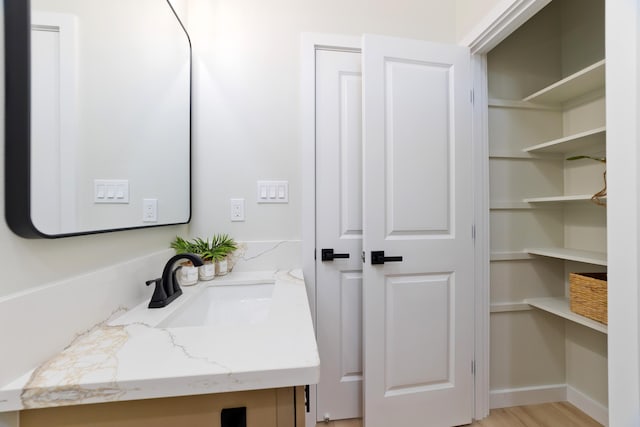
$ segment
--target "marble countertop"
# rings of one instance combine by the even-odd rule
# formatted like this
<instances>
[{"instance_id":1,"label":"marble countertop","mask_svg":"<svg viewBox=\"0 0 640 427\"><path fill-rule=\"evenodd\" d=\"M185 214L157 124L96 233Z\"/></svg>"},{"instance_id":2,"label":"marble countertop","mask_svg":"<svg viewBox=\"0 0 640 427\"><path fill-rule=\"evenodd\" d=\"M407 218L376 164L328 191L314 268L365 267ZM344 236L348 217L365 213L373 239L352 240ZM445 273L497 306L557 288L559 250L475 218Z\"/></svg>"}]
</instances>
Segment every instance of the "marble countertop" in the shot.
<instances>
[{"instance_id":1,"label":"marble countertop","mask_svg":"<svg viewBox=\"0 0 640 427\"><path fill-rule=\"evenodd\" d=\"M160 309L147 309L148 300L117 318L98 325L78 337L64 350L38 367L0 389L0 412L37 408L212 393L313 384L319 380L319 359L304 282L300 271L233 273L183 289L183 294L167 307ZM275 283L268 313L264 320L256 324L165 328L157 326L200 296L205 287L263 283ZM44 335L46 333L46 319L42 319Z\"/></svg>"}]
</instances>

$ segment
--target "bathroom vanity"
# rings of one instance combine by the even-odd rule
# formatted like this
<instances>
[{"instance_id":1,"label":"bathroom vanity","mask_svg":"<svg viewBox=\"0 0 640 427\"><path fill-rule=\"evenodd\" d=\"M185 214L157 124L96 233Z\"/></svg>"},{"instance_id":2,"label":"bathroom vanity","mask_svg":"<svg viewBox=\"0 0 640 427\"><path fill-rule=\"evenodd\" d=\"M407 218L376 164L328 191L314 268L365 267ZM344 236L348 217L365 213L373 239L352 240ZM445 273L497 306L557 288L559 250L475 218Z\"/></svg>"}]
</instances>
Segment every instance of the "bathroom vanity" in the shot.
<instances>
[{"instance_id":1,"label":"bathroom vanity","mask_svg":"<svg viewBox=\"0 0 640 427\"><path fill-rule=\"evenodd\" d=\"M200 427L235 427L239 425L267 427L304 427L304 392L302 387L283 388L157 399L62 407L22 411L20 415L20 427L66 427L72 425L83 426L98 425L106 427L172 427L177 426ZM245 411L241 417L246 424L237 423L236 410Z\"/></svg>"},{"instance_id":2,"label":"bathroom vanity","mask_svg":"<svg viewBox=\"0 0 640 427\"><path fill-rule=\"evenodd\" d=\"M99 421L101 426L154 425L224 426L220 418L245 417L247 425L274 426L304 426L304 385L318 382L319 360L304 282L301 272L270 272L232 273L224 277L182 289L185 294L163 309L148 309L146 301L118 317L97 326L76 338L67 348L35 369L0 389L0 411L20 410L21 426L91 425Z\"/></svg>"}]
</instances>

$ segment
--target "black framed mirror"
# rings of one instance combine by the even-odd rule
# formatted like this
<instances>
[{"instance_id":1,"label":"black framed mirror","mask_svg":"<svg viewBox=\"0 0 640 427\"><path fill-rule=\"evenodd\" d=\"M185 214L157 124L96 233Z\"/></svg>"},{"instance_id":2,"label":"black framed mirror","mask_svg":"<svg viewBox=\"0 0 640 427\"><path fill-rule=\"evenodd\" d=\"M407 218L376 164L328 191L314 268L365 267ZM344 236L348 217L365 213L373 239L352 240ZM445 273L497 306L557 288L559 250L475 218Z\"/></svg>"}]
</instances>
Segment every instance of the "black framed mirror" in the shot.
<instances>
[{"instance_id":1,"label":"black framed mirror","mask_svg":"<svg viewBox=\"0 0 640 427\"><path fill-rule=\"evenodd\" d=\"M191 215L191 44L188 34L170 0L5 0L5 218L12 231L25 238L54 238L139 228L188 223Z\"/></svg>"}]
</instances>

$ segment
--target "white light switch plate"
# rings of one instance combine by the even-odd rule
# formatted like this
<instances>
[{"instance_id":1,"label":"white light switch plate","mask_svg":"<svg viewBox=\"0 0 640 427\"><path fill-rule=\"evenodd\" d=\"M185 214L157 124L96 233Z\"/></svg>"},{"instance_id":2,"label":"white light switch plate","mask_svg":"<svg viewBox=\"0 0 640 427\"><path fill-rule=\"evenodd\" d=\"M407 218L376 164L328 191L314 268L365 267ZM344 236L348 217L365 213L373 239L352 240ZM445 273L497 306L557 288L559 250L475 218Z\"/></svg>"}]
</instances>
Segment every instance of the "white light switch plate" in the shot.
<instances>
[{"instance_id":1,"label":"white light switch plate","mask_svg":"<svg viewBox=\"0 0 640 427\"><path fill-rule=\"evenodd\" d=\"M94 179L94 203L105 204L129 204L129 181L121 179Z\"/></svg>"},{"instance_id":2,"label":"white light switch plate","mask_svg":"<svg viewBox=\"0 0 640 427\"><path fill-rule=\"evenodd\" d=\"M257 203L289 203L288 194L288 181L257 181Z\"/></svg>"}]
</instances>

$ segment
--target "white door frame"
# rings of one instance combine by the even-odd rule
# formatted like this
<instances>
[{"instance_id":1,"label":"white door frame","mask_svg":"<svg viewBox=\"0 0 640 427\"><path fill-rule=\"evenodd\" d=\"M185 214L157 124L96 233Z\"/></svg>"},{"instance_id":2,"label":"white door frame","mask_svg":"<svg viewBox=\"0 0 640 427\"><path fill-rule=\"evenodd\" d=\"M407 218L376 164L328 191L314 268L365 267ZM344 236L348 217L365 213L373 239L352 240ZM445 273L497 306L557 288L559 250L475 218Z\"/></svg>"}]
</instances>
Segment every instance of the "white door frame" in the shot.
<instances>
[{"instance_id":1,"label":"white door frame","mask_svg":"<svg viewBox=\"0 0 640 427\"><path fill-rule=\"evenodd\" d=\"M608 344L609 426L640 426L640 301L640 272L638 268L640 253L640 152L638 148L640 133L637 122L640 111L640 56L638 52L640 44L640 11L637 0L605 1L606 99L608 192L607 224L608 244L608 267L609 281L614 284L608 290Z\"/></svg>"},{"instance_id":2,"label":"white door frame","mask_svg":"<svg viewBox=\"0 0 640 427\"><path fill-rule=\"evenodd\" d=\"M489 293L489 188L488 147L486 54L552 0L505 0L486 15L485 19L458 44L470 47L471 55L474 97L473 118L473 147L475 194L474 206L476 278L475 289L475 356L474 419L482 419L489 415L489 314L490 310ZM304 33L301 40L301 81L302 195L302 227L303 269L314 325L316 321L315 251L316 247L315 226L316 219L315 192L315 52L318 48L361 52L361 38L357 36L348 36L312 33ZM308 426L315 426L316 399L315 386L310 388L310 412L306 419Z\"/></svg>"},{"instance_id":3,"label":"white door frame","mask_svg":"<svg viewBox=\"0 0 640 427\"><path fill-rule=\"evenodd\" d=\"M475 290L475 366L474 415L475 419L482 419L489 415L490 405L490 240L489 213L489 174L488 103L487 54L552 0L505 0L488 13L482 21L464 38L460 41L461 45L469 47L471 52L472 84L474 101L472 125L474 194L475 242L475 271L476 277Z\"/></svg>"},{"instance_id":4,"label":"white door frame","mask_svg":"<svg viewBox=\"0 0 640 427\"><path fill-rule=\"evenodd\" d=\"M77 83L78 51L77 47L78 41L77 17L71 14L40 11L31 11L31 31L37 30L44 31L55 31L59 37L59 49L60 66L59 87L64 89L64 95L60 95L59 142L59 153L58 160L55 164L59 180L59 199L55 210L60 219L59 223L60 227L55 233L63 233L76 230L77 225L76 210L77 199L76 190L76 155L78 148L78 94ZM43 173L47 174L55 173L45 169ZM32 187L30 191L37 193L38 189ZM47 233L56 234L46 230L42 230ZM31 197L39 198L37 194Z\"/></svg>"}]
</instances>

